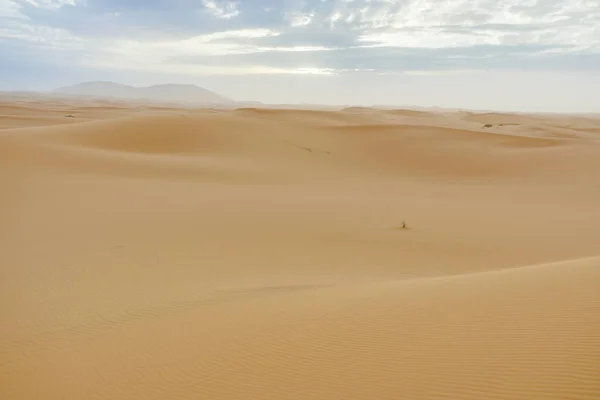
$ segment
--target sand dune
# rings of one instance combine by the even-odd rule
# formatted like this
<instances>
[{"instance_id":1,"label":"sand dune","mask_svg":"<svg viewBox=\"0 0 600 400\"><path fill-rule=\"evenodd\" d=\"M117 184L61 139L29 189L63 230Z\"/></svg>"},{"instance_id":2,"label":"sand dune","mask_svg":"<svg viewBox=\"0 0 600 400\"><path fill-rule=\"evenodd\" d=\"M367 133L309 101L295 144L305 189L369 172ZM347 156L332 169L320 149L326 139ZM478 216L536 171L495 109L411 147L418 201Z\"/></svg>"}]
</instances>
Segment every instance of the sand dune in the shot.
<instances>
[{"instance_id":1,"label":"sand dune","mask_svg":"<svg viewBox=\"0 0 600 400\"><path fill-rule=\"evenodd\" d=\"M0 399L418 399L596 399L600 394L600 211L600 145L594 136L600 125L593 117L421 112L360 109L333 111L247 109L231 110L198 110L139 106L39 102L34 104L4 104L1 115L9 121L0 132L0 279Z\"/></svg>"},{"instance_id":2,"label":"sand dune","mask_svg":"<svg viewBox=\"0 0 600 400\"><path fill-rule=\"evenodd\" d=\"M392 111L387 111L391 114L396 116L417 117L431 117L437 115L435 114L430 112L413 110L390 110Z\"/></svg>"}]
</instances>

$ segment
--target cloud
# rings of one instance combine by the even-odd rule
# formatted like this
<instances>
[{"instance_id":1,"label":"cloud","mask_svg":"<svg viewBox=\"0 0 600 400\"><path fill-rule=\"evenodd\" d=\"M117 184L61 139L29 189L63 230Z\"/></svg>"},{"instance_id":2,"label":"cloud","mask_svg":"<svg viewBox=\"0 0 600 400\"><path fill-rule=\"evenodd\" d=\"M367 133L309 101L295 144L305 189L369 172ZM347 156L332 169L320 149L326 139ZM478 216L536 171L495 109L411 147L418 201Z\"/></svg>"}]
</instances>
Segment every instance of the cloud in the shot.
<instances>
[{"instance_id":1,"label":"cloud","mask_svg":"<svg viewBox=\"0 0 600 400\"><path fill-rule=\"evenodd\" d=\"M286 13L285 17L288 22L292 28L306 26L311 24L315 16L315 12L303 12L294 11Z\"/></svg>"},{"instance_id":2,"label":"cloud","mask_svg":"<svg viewBox=\"0 0 600 400\"><path fill-rule=\"evenodd\" d=\"M27 0L23 0L22 3L28 4L34 7L41 8L55 9L60 8L64 6L75 6L79 3L80 4L84 3L80 0Z\"/></svg>"},{"instance_id":3,"label":"cloud","mask_svg":"<svg viewBox=\"0 0 600 400\"><path fill-rule=\"evenodd\" d=\"M239 11L237 3L233 1L213 0L202 0L202 3L207 10L212 16L217 18L228 19L233 18L239 15Z\"/></svg>"},{"instance_id":4,"label":"cloud","mask_svg":"<svg viewBox=\"0 0 600 400\"><path fill-rule=\"evenodd\" d=\"M562 71L595 71L600 63L600 0L530 0L517 2L510 0L315 0L145 0L0 0L0 53L7 59L32 65L93 71L142 71L149 73L191 76L276 74L337 75L360 73L379 74L434 74L451 76L467 72L497 70Z\"/></svg>"},{"instance_id":5,"label":"cloud","mask_svg":"<svg viewBox=\"0 0 600 400\"><path fill-rule=\"evenodd\" d=\"M0 0L0 18L3 20L14 18L21 18L22 16L19 10L18 4L11 0Z\"/></svg>"}]
</instances>

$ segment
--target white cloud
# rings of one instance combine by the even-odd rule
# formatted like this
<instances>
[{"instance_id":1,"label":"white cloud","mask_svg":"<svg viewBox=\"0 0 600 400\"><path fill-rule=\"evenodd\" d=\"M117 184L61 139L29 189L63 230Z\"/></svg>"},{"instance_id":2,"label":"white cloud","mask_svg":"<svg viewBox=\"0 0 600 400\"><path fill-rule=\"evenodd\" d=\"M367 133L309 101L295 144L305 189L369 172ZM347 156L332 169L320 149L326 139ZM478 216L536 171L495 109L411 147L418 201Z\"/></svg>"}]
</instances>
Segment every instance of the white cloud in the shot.
<instances>
[{"instance_id":1,"label":"white cloud","mask_svg":"<svg viewBox=\"0 0 600 400\"><path fill-rule=\"evenodd\" d=\"M384 71L410 69L412 74L422 74L433 68L425 64L435 57L415 57L412 64L397 61L400 53L368 53L367 48L384 47L411 48L410 52L440 50L444 61L451 59L453 54L443 49L488 45L501 49L530 45L531 53L513 57L510 62L533 55L554 56L566 53L590 55L600 53L600 1L596 0L407 0L401 2L394 0L307 0L287 2L256 11L266 13L265 21L253 20L251 29L241 18L235 19L250 3L227 0L200 0L196 4L203 12L193 14L221 28L199 34L204 27L200 21L198 31L188 25L181 27L173 20L163 26L163 20L152 20L135 31L136 25L146 14L146 9L110 10L111 24L127 24L132 12L135 18L126 33L112 37L87 36L60 24L66 19L52 17L47 22L38 15L50 16L59 15L65 8L85 4L84 0L0 0L0 41L17 48L22 44L45 55L47 50L58 50L52 57L65 65L112 69L136 69L187 74L266 73L331 74L343 71L367 70ZM243 65L215 67L220 56L244 55L258 54L250 65ZM469 71L470 56L464 56L434 69L458 66L456 70ZM23 14L32 6L47 9L42 13ZM339 53L329 53L341 48L348 50L339 60L333 60ZM139 32L151 32L158 40L145 39ZM202 65L204 57L210 57L210 66ZM376 61L368 60L369 54L377 54ZM283 15L283 19L273 22L274 17ZM492 55L501 59L501 51ZM187 57L189 62L185 66L182 60ZM175 7L174 12L186 12ZM477 59L486 58L482 53Z\"/></svg>"},{"instance_id":2,"label":"white cloud","mask_svg":"<svg viewBox=\"0 0 600 400\"><path fill-rule=\"evenodd\" d=\"M337 72L334 69L326 68L306 67L308 68L300 68L294 69L289 71L289 73L297 74L316 75L333 75Z\"/></svg>"},{"instance_id":3,"label":"white cloud","mask_svg":"<svg viewBox=\"0 0 600 400\"><path fill-rule=\"evenodd\" d=\"M309 52L330 51L335 49L322 46L296 46L286 47L281 46L277 47L256 47L256 52Z\"/></svg>"},{"instance_id":4,"label":"white cloud","mask_svg":"<svg viewBox=\"0 0 600 400\"><path fill-rule=\"evenodd\" d=\"M335 73L333 69L312 67L300 68L279 68L266 65L238 65L208 66L178 61L182 58L207 57L272 52L302 52L325 51L330 49L314 46L270 47L221 42L222 39L245 38L257 38L277 36L277 32L266 29L246 29L242 30L218 32L210 34L191 37L183 40L175 40L143 41L131 39L111 40L97 45L94 52L81 60L83 66L90 67L112 69L116 67L122 69L164 73L169 72L189 75L266 74L317 74L322 75Z\"/></svg>"},{"instance_id":5,"label":"white cloud","mask_svg":"<svg viewBox=\"0 0 600 400\"><path fill-rule=\"evenodd\" d=\"M388 46L412 48L436 48L459 47L487 44L498 44L499 40L498 36L492 33L481 35L467 35L454 33L442 32L440 28L421 31L410 31L398 33L393 32L375 33L366 34L359 37L359 40L368 44L374 44L382 46Z\"/></svg>"},{"instance_id":6,"label":"white cloud","mask_svg":"<svg viewBox=\"0 0 600 400\"><path fill-rule=\"evenodd\" d=\"M174 61L168 54L181 54L177 52L169 52L168 47L165 43L145 48L137 47L131 43L127 44L121 43L117 49L94 54L82 60L82 66L112 70L123 70L163 74L171 76L176 75L194 76L245 75L279 75L284 74L307 75L331 75L336 72L332 69L311 67L301 68L284 68L265 65L232 64L214 65L200 65Z\"/></svg>"},{"instance_id":7,"label":"white cloud","mask_svg":"<svg viewBox=\"0 0 600 400\"><path fill-rule=\"evenodd\" d=\"M340 12L336 11L335 11L328 17L328 21L331 29L332 28L333 29L338 21L342 20L343 16Z\"/></svg>"},{"instance_id":8,"label":"white cloud","mask_svg":"<svg viewBox=\"0 0 600 400\"><path fill-rule=\"evenodd\" d=\"M31 5L35 7L42 8L56 9L65 6L76 6L83 1L79 0L24 0L20 0L21 3L25 3Z\"/></svg>"},{"instance_id":9,"label":"white cloud","mask_svg":"<svg viewBox=\"0 0 600 400\"><path fill-rule=\"evenodd\" d=\"M242 38L260 38L279 35L279 33L275 31L268 29L260 28L255 29L247 29L217 32L205 35L199 36L196 38L201 38L202 41L207 43L208 42L221 39Z\"/></svg>"},{"instance_id":10,"label":"white cloud","mask_svg":"<svg viewBox=\"0 0 600 400\"><path fill-rule=\"evenodd\" d=\"M238 8L238 4L234 1L214 0L202 0L202 3L211 16L216 18L225 19L230 19L237 16L241 13Z\"/></svg>"},{"instance_id":11,"label":"white cloud","mask_svg":"<svg viewBox=\"0 0 600 400\"><path fill-rule=\"evenodd\" d=\"M440 2L433 0L409 0L400 7L394 2L382 2L379 7L373 7L374 1L367 1L358 14L351 14L356 20L355 24L363 28L360 41L392 46L440 48L486 44L493 45L510 44L570 45L580 49L600 43L600 3L596 0L548 0L540 1L532 0L516 2L504 0L456 0ZM343 18L344 10L338 10L335 15L337 19Z\"/></svg>"},{"instance_id":12,"label":"white cloud","mask_svg":"<svg viewBox=\"0 0 600 400\"><path fill-rule=\"evenodd\" d=\"M15 1L9 0L0 0L0 18L21 18L23 17L19 9L19 5Z\"/></svg>"},{"instance_id":13,"label":"white cloud","mask_svg":"<svg viewBox=\"0 0 600 400\"><path fill-rule=\"evenodd\" d=\"M315 16L314 12L305 13L296 11L286 13L286 19L290 24L291 27L298 27L310 25L313 20Z\"/></svg>"},{"instance_id":14,"label":"white cloud","mask_svg":"<svg viewBox=\"0 0 600 400\"><path fill-rule=\"evenodd\" d=\"M30 48L39 48L45 50L78 50L82 48L84 40L73 35L64 29L35 24L31 19L21 13L21 5L15 1L8 0L0 0L0 29L0 42L13 42L17 41L22 44L18 47L23 50ZM47 0L43 2L43 7L51 3L58 4L58 0L53 2ZM63 1L63 3L71 3L71 1Z\"/></svg>"},{"instance_id":15,"label":"white cloud","mask_svg":"<svg viewBox=\"0 0 600 400\"><path fill-rule=\"evenodd\" d=\"M464 69L466 70L413 70L403 71L399 73L403 75L424 76L459 76L468 75L481 74L485 72L481 70ZM394 73L382 73L385 75L394 75Z\"/></svg>"}]
</instances>

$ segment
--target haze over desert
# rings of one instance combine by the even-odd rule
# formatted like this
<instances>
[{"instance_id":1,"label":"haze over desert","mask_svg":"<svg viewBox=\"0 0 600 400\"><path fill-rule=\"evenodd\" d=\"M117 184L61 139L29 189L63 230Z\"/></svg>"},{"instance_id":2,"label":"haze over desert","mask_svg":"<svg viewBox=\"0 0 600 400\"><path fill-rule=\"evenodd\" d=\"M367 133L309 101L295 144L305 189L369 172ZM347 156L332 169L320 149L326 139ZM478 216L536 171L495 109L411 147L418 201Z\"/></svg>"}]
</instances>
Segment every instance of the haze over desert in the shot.
<instances>
[{"instance_id":1,"label":"haze over desert","mask_svg":"<svg viewBox=\"0 0 600 400\"><path fill-rule=\"evenodd\" d=\"M6 101L0 106L1 218L1 399L114 399L596 399L600 393L600 243L598 236L600 221L600 118L592 116L390 110L351 108L338 111L267 109L212 109L170 108L94 100L33 99L23 102Z\"/></svg>"}]
</instances>

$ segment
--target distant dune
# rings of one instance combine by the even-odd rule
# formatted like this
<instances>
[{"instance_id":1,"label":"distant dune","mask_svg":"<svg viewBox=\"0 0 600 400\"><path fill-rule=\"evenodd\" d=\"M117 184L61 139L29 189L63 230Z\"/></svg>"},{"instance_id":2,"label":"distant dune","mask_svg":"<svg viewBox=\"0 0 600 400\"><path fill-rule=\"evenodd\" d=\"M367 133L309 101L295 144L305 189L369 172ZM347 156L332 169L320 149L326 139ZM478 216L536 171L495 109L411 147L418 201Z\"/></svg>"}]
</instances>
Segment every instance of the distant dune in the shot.
<instances>
[{"instance_id":1,"label":"distant dune","mask_svg":"<svg viewBox=\"0 0 600 400\"><path fill-rule=\"evenodd\" d=\"M142 99L167 102L179 102L197 104L212 104L231 103L232 100L213 92L195 85L165 84L146 87L136 87L110 82L96 81L98 82L87 82L56 89L53 93L75 95L92 96L108 98L125 99Z\"/></svg>"},{"instance_id":2,"label":"distant dune","mask_svg":"<svg viewBox=\"0 0 600 400\"><path fill-rule=\"evenodd\" d=\"M597 400L600 396L600 117L347 108L342 110L183 108L81 97L0 102L0 400L199 400L343 400Z\"/></svg>"}]
</instances>

